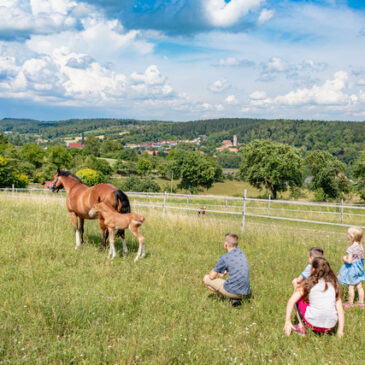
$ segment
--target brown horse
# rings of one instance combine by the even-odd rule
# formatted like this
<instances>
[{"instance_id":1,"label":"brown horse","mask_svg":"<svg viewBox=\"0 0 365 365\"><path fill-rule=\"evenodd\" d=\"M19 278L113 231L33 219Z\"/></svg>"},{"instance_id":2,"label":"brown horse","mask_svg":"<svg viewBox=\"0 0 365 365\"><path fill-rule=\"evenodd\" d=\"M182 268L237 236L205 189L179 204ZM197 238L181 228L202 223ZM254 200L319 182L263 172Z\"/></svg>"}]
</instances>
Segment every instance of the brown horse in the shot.
<instances>
[{"instance_id":1,"label":"brown horse","mask_svg":"<svg viewBox=\"0 0 365 365\"><path fill-rule=\"evenodd\" d=\"M51 187L53 192L58 190L63 187L67 193L66 206L69 212L74 228L76 236L76 245L75 249L78 249L83 242L84 224L84 219L94 219L89 216L90 209L96 204L100 202L105 203L120 213L130 213L130 206L128 198L123 192L116 187L110 184L101 184L91 187L83 184L81 180L70 172L58 169ZM108 237L108 230L104 223L104 219L99 216L99 224L103 234L103 238L102 245L105 250L106 247L106 241ZM122 237L123 247L123 252L127 253L128 251L125 240L125 233L123 229L117 232ZM78 217L80 221L80 227L78 224Z\"/></svg>"},{"instance_id":2,"label":"brown horse","mask_svg":"<svg viewBox=\"0 0 365 365\"><path fill-rule=\"evenodd\" d=\"M124 230L129 228L134 235L139 241L139 247L137 255L134 261L136 262L140 257L144 257L145 255L144 237L142 235L139 231L139 227L142 225L145 220L144 217L136 213L129 213L121 214L113 209L109 206L103 202L102 202L95 205L89 212L89 216L93 219L96 215L99 218L103 218L105 226L106 226L109 232L110 249L109 251L108 258L114 259L116 254L114 244L114 232L117 230Z\"/></svg>"}]
</instances>

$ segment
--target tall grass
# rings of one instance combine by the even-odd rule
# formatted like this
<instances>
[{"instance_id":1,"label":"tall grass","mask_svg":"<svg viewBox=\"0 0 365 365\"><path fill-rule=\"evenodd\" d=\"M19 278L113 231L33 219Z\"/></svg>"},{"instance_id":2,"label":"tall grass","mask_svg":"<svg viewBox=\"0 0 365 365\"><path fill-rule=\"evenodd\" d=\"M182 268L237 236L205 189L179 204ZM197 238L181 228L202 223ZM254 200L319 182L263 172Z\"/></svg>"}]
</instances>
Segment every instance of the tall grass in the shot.
<instances>
[{"instance_id":1,"label":"tall grass","mask_svg":"<svg viewBox=\"0 0 365 365\"><path fill-rule=\"evenodd\" d=\"M148 218L140 231L146 236L147 257L134 264L133 260L137 249L137 240L129 232L126 240L132 252L125 259L119 255L112 261L107 259L107 253L99 251L101 237L97 221L88 221L86 225L85 243L80 250L74 251L75 239L70 219L63 202L45 198L33 199L18 199L0 196L0 363L5 364L95 364L99 363L156 364L235 364L269 363L286 364L361 364L365 358L363 343L365 332L363 321L365 312L357 308L346 313L345 336L341 341L335 337L297 336L286 338L282 331L287 300L291 294L291 279L299 275L307 263L307 250L314 245L322 246L335 272L339 270L346 247L346 229L338 229L334 232L303 229L293 226L256 223L248 220L246 232L240 238L240 245L249 260L253 297L238 308L232 308L228 302L209 294L202 284L202 277L213 268L219 256L224 253L222 242L225 232L240 232L240 220L168 214L163 221L160 210L137 210ZM116 248L121 252L120 241Z\"/></svg>"}]
</instances>

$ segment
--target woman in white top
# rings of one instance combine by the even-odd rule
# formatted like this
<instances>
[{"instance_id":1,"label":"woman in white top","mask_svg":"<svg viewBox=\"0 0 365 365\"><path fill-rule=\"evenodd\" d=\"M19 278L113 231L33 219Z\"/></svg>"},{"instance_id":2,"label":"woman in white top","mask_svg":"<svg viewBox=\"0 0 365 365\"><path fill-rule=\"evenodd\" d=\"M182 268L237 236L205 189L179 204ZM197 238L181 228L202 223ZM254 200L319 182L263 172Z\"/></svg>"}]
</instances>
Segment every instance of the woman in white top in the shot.
<instances>
[{"instance_id":1,"label":"woman in white top","mask_svg":"<svg viewBox=\"0 0 365 365\"><path fill-rule=\"evenodd\" d=\"M286 319L284 327L285 334L289 336L292 330L302 335L306 335L306 326L317 333L331 333L338 321L338 328L337 333L338 337L343 337L344 321L344 314L341 296L341 289L336 276L331 269L328 261L323 258L315 258L312 264L311 275L296 290L288 302L286 312ZM291 316L295 305L297 312L299 325L293 325L291 321Z\"/></svg>"}]
</instances>

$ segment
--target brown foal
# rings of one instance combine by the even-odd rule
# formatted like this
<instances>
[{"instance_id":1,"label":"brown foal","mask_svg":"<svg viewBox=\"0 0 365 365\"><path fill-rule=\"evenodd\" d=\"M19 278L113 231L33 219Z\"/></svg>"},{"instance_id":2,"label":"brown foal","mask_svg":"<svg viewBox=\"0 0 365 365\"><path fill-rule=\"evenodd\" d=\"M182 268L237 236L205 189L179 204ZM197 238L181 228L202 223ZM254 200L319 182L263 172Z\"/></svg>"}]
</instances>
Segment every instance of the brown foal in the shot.
<instances>
[{"instance_id":1,"label":"brown foal","mask_svg":"<svg viewBox=\"0 0 365 365\"><path fill-rule=\"evenodd\" d=\"M117 230L124 230L128 228L130 229L132 233L136 236L139 242L139 247L137 255L134 261L136 262L139 258L145 256L144 237L140 233L138 229L143 223L145 219L144 217L135 213L128 213L120 214L103 202L93 205L88 215L92 218L96 216L103 219L104 224L107 228L109 232L109 237L110 247L108 257L114 259L115 255L116 255L114 243L115 238L114 233Z\"/></svg>"},{"instance_id":2,"label":"brown foal","mask_svg":"<svg viewBox=\"0 0 365 365\"><path fill-rule=\"evenodd\" d=\"M74 228L76 236L76 249L78 249L83 241L84 225L84 219L92 219L89 215L90 210L97 202L104 202L117 211L123 213L130 213L130 206L128 198L123 192L116 187L110 184L101 184L91 187L84 184L79 178L67 171L58 169L51 187L52 191L57 191L63 187L67 193L66 203ZM106 242L108 235L108 231L104 223L104 218L99 218L99 224L103 234L102 246L106 249ZM124 229L117 233L122 236L123 250L126 254L128 251L125 241ZM80 221L80 227L78 224L78 217Z\"/></svg>"}]
</instances>

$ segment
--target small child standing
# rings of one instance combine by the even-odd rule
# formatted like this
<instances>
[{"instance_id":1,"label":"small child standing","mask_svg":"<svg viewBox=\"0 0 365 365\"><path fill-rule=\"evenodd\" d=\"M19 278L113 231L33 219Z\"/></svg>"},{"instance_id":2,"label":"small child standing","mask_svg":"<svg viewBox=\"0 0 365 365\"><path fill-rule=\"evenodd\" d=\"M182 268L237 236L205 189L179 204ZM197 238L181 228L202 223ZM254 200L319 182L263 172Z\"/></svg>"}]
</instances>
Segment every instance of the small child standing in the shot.
<instances>
[{"instance_id":1,"label":"small child standing","mask_svg":"<svg viewBox=\"0 0 365 365\"><path fill-rule=\"evenodd\" d=\"M237 305L244 295L250 294L249 272L249 268L247 260L243 252L238 246L238 235L231 233L225 235L224 244L224 248L228 252L220 257L214 269L209 274L204 277L203 281L207 288L213 292L231 298L232 305ZM227 280L217 278L217 276L224 277L228 272L229 276Z\"/></svg>"},{"instance_id":2,"label":"small child standing","mask_svg":"<svg viewBox=\"0 0 365 365\"><path fill-rule=\"evenodd\" d=\"M349 286L348 293L348 300L345 304L345 308L350 309L354 306L355 286L358 292L359 299L358 306L364 309L365 308L364 301L364 290L362 286L362 281L365 281L364 264L364 250L362 244L360 243L363 235L362 229L358 227L350 227L347 234L348 242L347 255L343 257L344 263L339 272L338 279L340 283Z\"/></svg>"},{"instance_id":3,"label":"small child standing","mask_svg":"<svg viewBox=\"0 0 365 365\"><path fill-rule=\"evenodd\" d=\"M292 284L295 290L305 279L306 279L310 276L312 267L312 263L315 258L319 257L323 257L324 253L323 249L319 247L314 247L309 250L308 259L308 264L304 270L300 275L300 276L294 279L293 278Z\"/></svg>"}]
</instances>

